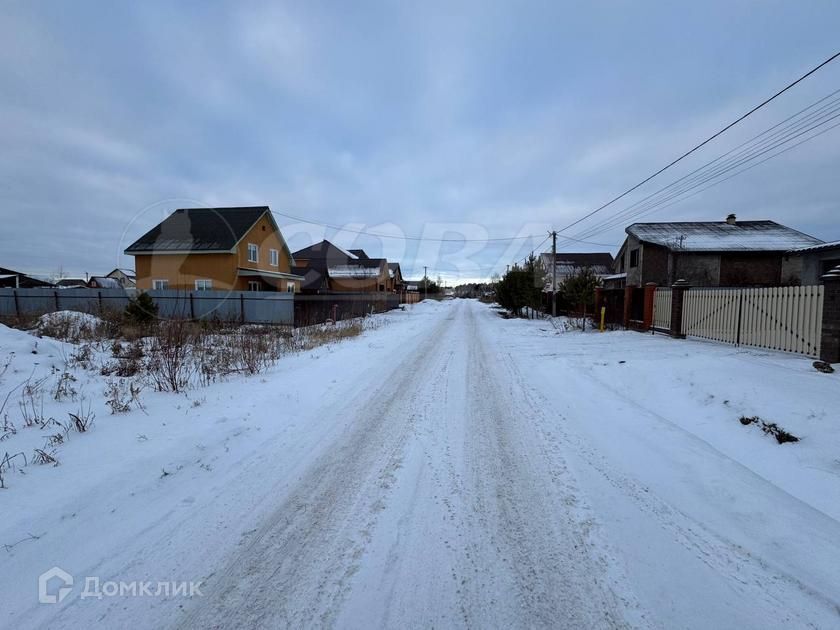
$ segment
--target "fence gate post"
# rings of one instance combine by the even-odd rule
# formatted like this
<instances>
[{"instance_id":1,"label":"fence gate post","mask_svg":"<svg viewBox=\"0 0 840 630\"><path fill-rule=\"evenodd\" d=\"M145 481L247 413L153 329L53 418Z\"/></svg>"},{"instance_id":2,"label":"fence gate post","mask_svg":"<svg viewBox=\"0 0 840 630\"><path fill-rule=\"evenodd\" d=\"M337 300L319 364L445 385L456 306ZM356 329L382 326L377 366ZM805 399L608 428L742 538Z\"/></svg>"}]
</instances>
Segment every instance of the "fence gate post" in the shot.
<instances>
[{"instance_id":1,"label":"fence gate post","mask_svg":"<svg viewBox=\"0 0 840 630\"><path fill-rule=\"evenodd\" d=\"M58 292L56 289L54 292L55 310L58 311L60 310L59 305L59 297Z\"/></svg>"},{"instance_id":2,"label":"fence gate post","mask_svg":"<svg viewBox=\"0 0 840 630\"><path fill-rule=\"evenodd\" d=\"M822 316L822 334L820 350L820 360L830 363L840 363L840 264L828 273L820 278L824 281L824 298Z\"/></svg>"},{"instance_id":3,"label":"fence gate post","mask_svg":"<svg viewBox=\"0 0 840 630\"><path fill-rule=\"evenodd\" d=\"M245 322L245 310L244 297L244 293L240 293L240 306L241 320L244 325Z\"/></svg>"},{"instance_id":4,"label":"fence gate post","mask_svg":"<svg viewBox=\"0 0 840 630\"><path fill-rule=\"evenodd\" d=\"M16 315L19 319L21 316L19 300L19 297L17 289L14 289L13 292L14 300Z\"/></svg>"},{"instance_id":5,"label":"fence gate post","mask_svg":"<svg viewBox=\"0 0 840 630\"><path fill-rule=\"evenodd\" d=\"M682 318L684 295L685 291L689 288L689 283L683 279L679 279L672 286L671 301L671 310L670 335L676 338L686 338L682 328Z\"/></svg>"},{"instance_id":6,"label":"fence gate post","mask_svg":"<svg viewBox=\"0 0 840 630\"><path fill-rule=\"evenodd\" d=\"M190 312L190 318L191 320L195 320L194 298L194 293L190 292L189 296Z\"/></svg>"},{"instance_id":7,"label":"fence gate post","mask_svg":"<svg viewBox=\"0 0 840 630\"><path fill-rule=\"evenodd\" d=\"M643 330L647 331L652 328L653 322L654 301L655 293L657 287L656 283L651 282L645 284L644 291L644 301L643 324Z\"/></svg>"}]
</instances>

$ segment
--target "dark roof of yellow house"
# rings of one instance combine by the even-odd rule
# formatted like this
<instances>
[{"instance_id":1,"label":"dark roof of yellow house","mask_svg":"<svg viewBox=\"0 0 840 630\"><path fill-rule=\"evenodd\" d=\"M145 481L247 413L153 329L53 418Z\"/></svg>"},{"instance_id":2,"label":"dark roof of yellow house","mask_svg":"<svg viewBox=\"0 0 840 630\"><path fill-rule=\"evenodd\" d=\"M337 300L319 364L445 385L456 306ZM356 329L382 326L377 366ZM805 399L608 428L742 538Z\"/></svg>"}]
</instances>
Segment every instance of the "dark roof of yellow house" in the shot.
<instances>
[{"instance_id":1,"label":"dark roof of yellow house","mask_svg":"<svg viewBox=\"0 0 840 630\"><path fill-rule=\"evenodd\" d=\"M268 206L250 207L200 208L177 209L167 218L142 236L124 251L128 254L163 252L227 252L232 250L235 246L264 214L271 212Z\"/></svg>"}]
</instances>

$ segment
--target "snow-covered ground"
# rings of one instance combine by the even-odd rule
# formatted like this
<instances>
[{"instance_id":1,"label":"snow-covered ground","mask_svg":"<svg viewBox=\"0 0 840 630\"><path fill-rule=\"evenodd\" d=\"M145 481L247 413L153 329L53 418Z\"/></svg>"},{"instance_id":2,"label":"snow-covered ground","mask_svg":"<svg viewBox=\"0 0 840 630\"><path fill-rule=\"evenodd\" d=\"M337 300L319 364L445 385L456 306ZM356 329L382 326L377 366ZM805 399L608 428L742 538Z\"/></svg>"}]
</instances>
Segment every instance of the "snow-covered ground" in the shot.
<instances>
[{"instance_id":1,"label":"snow-covered ground","mask_svg":"<svg viewBox=\"0 0 840 630\"><path fill-rule=\"evenodd\" d=\"M387 324L350 340L285 357L262 375L234 378L183 394L142 392L143 408L112 416L102 398L105 379L96 370L72 369L77 400L45 400L44 414L65 420L85 396L97 418L90 432L74 433L55 450L60 465L29 465L6 474L0 501L0 627L494 627L827 628L840 626L840 377L817 373L804 358L627 332L570 332L558 322L502 319L493 308L471 300L424 303L380 317ZM34 371L56 383L75 347L0 327L0 372L10 351L16 354L0 381L0 400ZM201 582L200 595L81 597L88 577L107 583ZM5 407L18 432L0 443L0 455L42 447L46 431L21 427L17 390ZM73 590L59 604L38 603L38 576L55 565L74 576ZM759 416L803 439L781 444L741 417Z\"/></svg>"}]
</instances>

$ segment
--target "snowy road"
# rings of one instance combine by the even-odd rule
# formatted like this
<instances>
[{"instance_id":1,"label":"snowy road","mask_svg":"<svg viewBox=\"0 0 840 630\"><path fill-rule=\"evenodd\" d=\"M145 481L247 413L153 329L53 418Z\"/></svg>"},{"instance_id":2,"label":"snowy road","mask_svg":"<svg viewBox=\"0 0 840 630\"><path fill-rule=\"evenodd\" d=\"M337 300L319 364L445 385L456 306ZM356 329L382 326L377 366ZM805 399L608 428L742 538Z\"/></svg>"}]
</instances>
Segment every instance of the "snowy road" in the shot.
<instances>
[{"instance_id":1,"label":"snowy road","mask_svg":"<svg viewBox=\"0 0 840 630\"><path fill-rule=\"evenodd\" d=\"M3 537L35 529L53 533L13 550L2 585L11 605L0 623L12 627L330 627L353 628L488 627L831 628L840 625L840 466L836 428L822 439L783 448L739 425L737 413L784 414L801 422L788 428L816 432L840 404L837 384L808 369L806 360L628 333L561 334L546 322L501 319L495 310L474 301L455 300L390 315L392 323L361 338L289 359L266 377L213 386L205 402L143 437L173 442L165 460L138 459L92 481L63 475L47 507L39 495L17 507ZM69 599L57 608L32 603L32 577L56 563L78 575L98 575L103 579L202 579L202 598ZM173 428L192 416L201 432L172 437ZM155 473L163 466L178 473L162 479Z\"/></svg>"},{"instance_id":2,"label":"snowy road","mask_svg":"<svg viewBox=\"0 0 840 630\"><path fill-rule=\"evenodd\" d=\"M625 618L605 571L605 558L588 538L589 521L576 503L577 492L563 462L549 456L533 426L538 411L521 393L521 376L502 367L485 323L489 311L462 303L453 306L414 351L408 352L380 387L365 391L351 402L323 408L322 414L342 415L353 409L350 425L288 490L245 548L226 561L208 584L208 594L183 621L182 627L238 627L243 625L306 627L317 624L386 627L429 627L446 625L552 627L560 620L569 627L621 627Z\"/></svg>"}]
</instances>

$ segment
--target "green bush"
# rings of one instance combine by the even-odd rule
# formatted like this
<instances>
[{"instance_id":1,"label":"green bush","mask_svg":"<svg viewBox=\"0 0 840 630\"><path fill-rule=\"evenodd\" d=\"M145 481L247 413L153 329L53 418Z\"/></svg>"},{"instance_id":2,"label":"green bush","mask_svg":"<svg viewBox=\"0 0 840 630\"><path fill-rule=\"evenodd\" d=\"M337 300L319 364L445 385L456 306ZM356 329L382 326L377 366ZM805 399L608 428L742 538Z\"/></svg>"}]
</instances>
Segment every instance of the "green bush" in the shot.
<instances>
[{"instance_id":1,"label":"green bush","mask_svg":"<svg viewBox=\"0 0 840 630\"><path fill-rule=\"evenodd\" d=\"M158 313L158 307L150 296L145 292L139 294L136 298L130 299L125 311L125 316L128 321L135 324L148 324L156 320Z\"/></svg>"}]
</instances>

